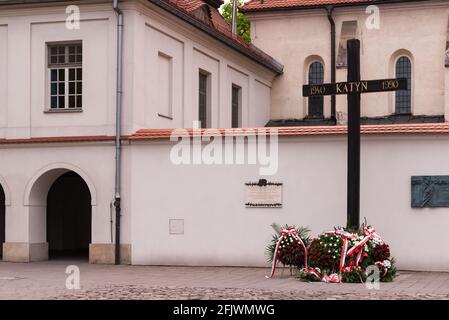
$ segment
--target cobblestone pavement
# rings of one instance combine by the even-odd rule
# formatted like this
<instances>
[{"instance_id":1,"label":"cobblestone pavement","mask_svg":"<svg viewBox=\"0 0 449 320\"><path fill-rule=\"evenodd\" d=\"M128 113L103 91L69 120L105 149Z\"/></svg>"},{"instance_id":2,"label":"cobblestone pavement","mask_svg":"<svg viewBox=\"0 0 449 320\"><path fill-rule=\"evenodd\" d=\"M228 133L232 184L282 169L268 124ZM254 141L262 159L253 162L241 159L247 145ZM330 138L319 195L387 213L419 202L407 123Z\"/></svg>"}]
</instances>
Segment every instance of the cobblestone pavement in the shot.
<instances>
[{"instance_id":1,"label":"cobblestone pavement","mask_svg":"<svg viewBox=\"0 0 449 320\"><path fill-rule=\"evenodd\" d=\"M368 290L364 284L333 284L300 282L286 272L282 277L280 272L272 280L264 277L270 270L263 268L182 267L142 266L117 266L91 265L85 262L57 260L27 264L17 264L0 262L0 299L149 299L185 299L189 300L226 299L248 300L283 299L287 300L316 299L324 300L329 299L442 299L449 300L449 273L401 272L393 283L381 283L379 290ZM65 284L68 276L65 272L68 265L77 265L80 270L80 290L67 290Z\"/></svg>"}]
</instances>

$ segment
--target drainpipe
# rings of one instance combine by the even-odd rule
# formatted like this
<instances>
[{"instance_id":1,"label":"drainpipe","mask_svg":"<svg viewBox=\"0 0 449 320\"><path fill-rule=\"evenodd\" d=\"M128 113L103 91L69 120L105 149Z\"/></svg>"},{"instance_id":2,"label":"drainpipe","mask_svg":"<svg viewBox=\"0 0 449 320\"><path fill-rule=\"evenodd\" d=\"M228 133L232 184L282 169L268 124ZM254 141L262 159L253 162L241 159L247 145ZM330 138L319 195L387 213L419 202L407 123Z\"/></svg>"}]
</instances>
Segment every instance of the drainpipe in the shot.
<instances>
[{"instance_id":1,"label":"drainpipe","mask_svg":"<svg viewBox=\"0 0 449 320\"><path fill-rule=\"evenodd\" d=\"M233 36L236 36L237 34L237 10L238 0L232 0L232 32Z\"/></svg>"},{"instance_id":2,"label":"drainpipe","mask_svg":"<svg viewBox=\"0 0 449 320\"><path fill-rule=\"evenodd\" d=\"M327 8L326 6L327 15L331 28L331 83L335 83L336 81L336 29L335 22L332 15L334 8L333 6L328 6ZM335 95L331 95L331 118L332 120L336 120L336 99Z\"/></svg>"},{"instance_id":3,"label":"drainpipe","mask_svg":"<svg viewBox=\"0 0 449 320\"><path fill-rule=\"evenodd\" d=\"M120 264L120 231L121 209L121 118L122 96L122 75L123 57L122 59L123 51L123 12L118 7L118 0L113 0L113 8L117 15L117 57L116 102L116 128L115 149L116 153L115 158L115 189L114 202L116 222L115 225L115 263L116 265Z\"/></svg>"}]
</instances>

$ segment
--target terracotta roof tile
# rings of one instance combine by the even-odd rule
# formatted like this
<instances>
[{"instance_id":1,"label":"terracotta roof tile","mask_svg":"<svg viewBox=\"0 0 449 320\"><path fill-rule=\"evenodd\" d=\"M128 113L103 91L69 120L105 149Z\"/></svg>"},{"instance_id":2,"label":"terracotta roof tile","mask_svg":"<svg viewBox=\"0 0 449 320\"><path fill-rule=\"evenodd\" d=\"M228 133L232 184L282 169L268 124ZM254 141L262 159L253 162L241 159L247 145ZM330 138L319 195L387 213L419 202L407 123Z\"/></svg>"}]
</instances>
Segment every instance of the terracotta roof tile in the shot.
<instances>
[{"instance_id":1,"label":"terracotta roof tile","mask_svg":"<svg viewBox=\"0 0 449 320\"><path fill-rule=\"evenodd\" d=\"M297 136L315 136L338 135L347 135L347 126L317 126L315 127L300 127L256 128L232 129L214 129L222 135L226 132L235 136L250 135L259 131L265 130L265 132L275 129L280 137ZM449 134L449 123L433 124L414 124L392 125L365 125L361 127L361 133L365 135L379 134L383 135L398 134ZM129 138L129 140L152 140L169 139L175 129L143 129L138 131ZM194 133L193 129L184 129L191 137ZM206 129L196 129L195 133L200 131L202 135Z\"/></svg>"},{"instance_id":2,"label":"terracotta roof tile","mask_svg":"<svg viewBox=\"0 0 449 320\"><path fill-rule=\"evenodd\" d=\"M40 143L64 143L71 142L69 143L80 142L95 142L112 141L116 140L114 136L68 136L64 137L38 137L19 139L0 139L0 145L9 144L19 144ZM127 136L123 136L122 139L127 139Z\"/></svg>"},{"instance_id":3,"label":"terracotta roof tile","mask_svg":"<svg viewBox=\"0 0 449 320\"><path fill-rule=\"evenodd\" d=\"M375 2L381 2L378 0L251 0L242 7L243 11L252 11L272 9L303 7L321 6L328 5L336 5L353 4Z\"/></svg>"},{"instance_id":4,"label":"terracotta roof tile","mask_svg":"<svg viewBox=\"0 0 449 320\"><path fill-rule=\"evenodd\" d=\"M216 7L209 4L218 1L206 0L148 0L151 2L162 7L162 8L167 9L167 4L172 8L187 14L191 18L201 25L201 29L211 31L226 39L226 44L232 44L231 46L246 54L248 56L255 61L269 68L279 74L283 73L283 65L270 56L252 44L246 43L241 37L233 35L230 27ZM209 8L211 24L206 23L195 14L195 11L201 7L206 6Z\"/></svg>"},{"instance_id":5,"label":"terracotta roof tile","mask_svg":"<svg viewBox=\"0 0 449 320\"><path fill-rule=\"evenodd\" d=\"M235 136L245 136L257 134L259 132L264 132L268 133L272 130L277 130L279 137L310 136L347 135L347 126L314 126L312 127L272 127L256 128L222 129L195 129L195 137L199 133L204 134L206 130L213 130L221 135L226 133ZM449 135L449 123L424 123L422 124L381 125L365 125L360 128L363 135L407 135L411 134L428 135ZM69 136L65 137L39 137L20 139L0 139L0 145L50 143L100 142L111 141L115 140L114 136ZM186 132L188 137L192 137L194 133L193 129L142 129L130 136L122 136L121 140L130 140L134 141L145 140L168 140L175 130L183 130L177 133ZM177 134L179 137L183 134Z\"/></svg>"}]
</instances>

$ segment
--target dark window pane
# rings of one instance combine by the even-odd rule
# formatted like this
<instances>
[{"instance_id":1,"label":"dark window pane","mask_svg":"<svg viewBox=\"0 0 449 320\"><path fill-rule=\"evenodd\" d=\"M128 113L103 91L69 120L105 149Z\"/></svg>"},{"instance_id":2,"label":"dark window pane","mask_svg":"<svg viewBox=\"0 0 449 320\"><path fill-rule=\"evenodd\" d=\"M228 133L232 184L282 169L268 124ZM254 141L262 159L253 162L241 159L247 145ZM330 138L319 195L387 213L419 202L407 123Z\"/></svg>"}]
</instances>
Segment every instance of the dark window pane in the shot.
<instances>
[{"instance_id":1,"label":"dark window pane","mask_svg":"<svg viewBox=\"0 0 449 320\"><path fill-rule=\"evenodd\" d=\"M63 69L59 69L59 80L60 82L65 80L65 70Z\"/></svg>"},{"instance_id":2,"label":"dark window pane","mask_svg":"<svg viewBox=\"0 0 449 320\"><path fill-rule=\"evenodd\" d=\"M57 83L52 83L51 86L51 95L56 95L57 93Z\"/></svg>"},{"instance_id":3,"label":"dark window pane","mask_svg":"<svg viewBox=\"0 0 449 320\"><path fill-rule=\"evenodd\" d=\"M69 57L69 63L73 63L76 62L76 56L72 54L70 54Z\"/></svg>"},{"instance_id":4,"label":"dark window pane","mask_svg":"<svg viewBox=\"0 0 449 320\"><path fill-rule=\"evenodd\" d=\"M82 108L82 98L81 96L77 96L77 100L76 98L77 104L77 108Z\"/></svg>"},{"instance_id":5,"label":"dark window pane","mask_svg":"<svg viewBox=\"0 0 449 320\"><path fill-rule=\"evenodd\" d=\"M82 55L78 55L77 57L77 61L78 63L82 63Z\"/></svg>"},{"instance_id":6,"label":"dark window pane","mask_svg":"<svg viewBox=\"0 0 449 320\"><path fill-rule=\"evenodd\" d=\"M65 56L63 55L59 55L58 58L58 63L60 64L64 64L65 62Z\"/></svg>"},{"instance_id":7,"label":"dark window pane","mask_svg":"<svg viewBox=\"0 0 449 320\"><path fill-rule=\"evenodd\" d=\"M208 76L204 74L200 73L199 76L199 120L201 123L201 128L207 128L207 84Z\"/></svg>"},{"instance_id":8,"label":"dark window pane","mask_svg":"<svg viewBox=\"0 0 449 320\"><path fill-rule=\"evenodd\" d=\"M75 70L76 69L73 68L69 69L69 81L73 81L77 80L75 78Z\"/></svg>"},{"instance_id":9,"label":"dark window pane","mask_svg":"<svg viewBox=\"0 0 449 320\"><path fill-rule=\"evenodd\" d=\"M59 83L59 95L64 95L65 93L65 84L63 83Z\"/></svg>"},{"instance_id":10,"label":"dark window pane","mask_svg":"<svg viewBox=\"0 0 449 320\"><path fill-rule=\"evenodd\" d=\"M82 82L77 82L76 90L76 94L81 94L82 92Z\"/></svg>"},{"instance_id":11,"label":"dark window pane","mask_svg":"<svg viewBox=\"0 0 449 320\"><path fill-rule=\"evenodd\" d=\"M65 100L64 96L59 96L58 101L59 99L59 108L64 108L65 106Z\"/></svg>"},{"instance_id":12,"label":"dark window pane","mask_svg":"<svg viewBox=\"0 0 449 320\"><path fill-rule=\"evenodd\" d=\"M69 46L69 54L74 54L76 51L76 46Z\"/></svg>"},{"instance_id":13,"label":"dark window pane","mask_svg":"<svg viewBox=\"0 0 449 320\"><path fill-rule=\"evenodd\" d=\"M70 82L69 85L69 94L75 94L75 82Z\"/></svg>"},{"instance_id":14,"label":"dark window pane","mask_svg":"<svg viewBox=\"0 0 449 320\"><path fill-rule=\"evenodd\" d=\"M77 54L80 54L81 56L82 52L82 45L78 45L76 50Z\"/></svg>"},{"instance_id":15,"label":"dark window pane","mask_svg":"<svg viewBox=\"0 0 449 320\"><path fill-rule=\"evenodd\" d=\"M51 72L51 81L57 81L57 71L56 69L52 69Z\"/></svg>"},{"instance_id":16,"label":"dark window pane","mask_svg":"<svg viewBox=\"0 0 449 320\"><path fill-rule=\"evenodd\" d=\"M77 71L76 79L78 80L82 80L82 70L81 68L77 68L76 72Z\"/></svg>"},{"instance_id":17,"label":"dark window pane","mask_svg":"<svg viewBox=\"0 0 449 320\"><path fill-rule=\"evenodd\" d=\"M404 56L399 58L396 64L396 78L406 78L408 86L407 90L401 90L396 92L395 103L395 109L396 113L403 114L411 113L411 101L412 95L411 97L412 79L412 67L410 59Z\"/></svg>"},{"instance_id":18,"label":"dark window pane","mask_svg":"<svg viewBox=\"0 0 449 320\"><path fill-rule=\"evenodd\" d=\"M69 96L69 108L75 108L75 96Z\"/></svg>"},{"instance_id":19,"label":"dark window pane","mask_svg":"<svg viewBox=\"0 0 449 320\"><path fill-rule=\"evenodd\" d=\"M54 64L58 63L58 56L54 55L53 54L50 58L50 63Z\"/></svg>"},{"instance_id":20,"label":"dark window pane","mask_svg":"<svg viewBox=\"0 0 449 320\"><path fill-rule=\"evenodd\" d=\"M51 47L50 50L50 54L53 55L57 55L58 51L57 47Z\"/></svg>"},{"instance_id":21,"label":"dark window pane","mask_svg":"<svg viewBox=\"0 0 449 320\"><path fill-rule=\"evenodd\" d=\"M324 80L324 69L323 65L319 62L315 62L310 65L309 70L309 84L312 85L323 84ZM323 97L309 97L309 117L319 118L323 117L323 104L324 100Z\"/></svg>"},{"instance_id":22,"label":"dark window pane","mask_svg":"<svg viewBox=\"0 0 449 320\"><path fill-rule=\"evenodd\" d=\"M65 55L65 47L63 46L59 46L58 49L59 54L61 55Z\"/></svg>"},{"instance_id":23,"label":"dark window pane","mask_svg":"<svg viewBox=\"0 0 449 320\"><path fill-rule=\"evenodd\" d=\"M56 96L52 96L51 99L51 108L57 108L57 98Z\"/></svg>"},{"instance_id":24,"label":"dark window pane","mask_svg":"<svg viewBox=\"0 0 449 320\"><path fill-rule=\"evenodd\" d=\"M240 97L241 88L239 87L233 86L232 89L232 128L237 128L241 125L240 124Z\"/></svg>"}]
</instances>

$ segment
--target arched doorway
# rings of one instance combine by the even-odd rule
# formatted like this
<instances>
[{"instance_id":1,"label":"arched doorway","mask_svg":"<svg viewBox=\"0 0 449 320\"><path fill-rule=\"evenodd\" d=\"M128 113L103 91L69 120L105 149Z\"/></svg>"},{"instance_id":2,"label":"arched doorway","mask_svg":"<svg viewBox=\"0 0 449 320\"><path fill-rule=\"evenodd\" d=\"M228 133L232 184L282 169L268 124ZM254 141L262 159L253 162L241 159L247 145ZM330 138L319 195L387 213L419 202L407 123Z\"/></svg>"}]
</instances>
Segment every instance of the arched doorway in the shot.
<instances>
[{"instance_id":1,"label":"arched doorway","mask_svg":"<svg viewBox=\"0 0 449 320\"><path fill-rule=\"evenodd\" d=\"M1 185L0 186L0 260L2 259L3 255L3 244L5 241L5 229L6 225L5 220L5 194L3 189Z\"/></svg>"},{"instance_id":2,"label":"arched doorway","mask_svg":"<svg viewBox=\"0 0 449 320\"><path fill-rule=\"evenodd\" d=\"M91 225L92 217L91 194L88 186L81 176L71 170L61 175L54 181L49 190L47 196L47 239L49 251L49 259L60 258L83 258L88 259L89 255L89 245L91 242Z\"/></svg>"}]
</instances>

